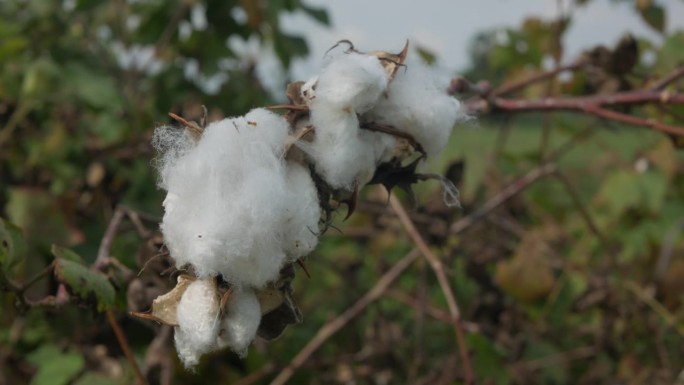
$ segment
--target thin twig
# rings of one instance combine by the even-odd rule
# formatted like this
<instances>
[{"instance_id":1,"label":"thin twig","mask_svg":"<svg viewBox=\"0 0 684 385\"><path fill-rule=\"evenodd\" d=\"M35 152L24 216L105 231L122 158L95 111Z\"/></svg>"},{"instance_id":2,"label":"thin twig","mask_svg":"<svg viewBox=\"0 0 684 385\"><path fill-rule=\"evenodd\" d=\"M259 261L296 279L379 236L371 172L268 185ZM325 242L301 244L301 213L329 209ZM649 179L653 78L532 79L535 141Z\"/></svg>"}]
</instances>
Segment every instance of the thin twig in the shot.
<instances>
[{"instance_id":1,"label":"thin twig","mask_svg":"<svg viewBox=\"0 0 684 385\"><path fill-rule=\"evenodd\" d=\"M552 70L535 74L519 81L508 84L504 84L492 92L492 96L498 97L521 90L535 83L543 81L556 76L564 72L576 70L583 64L581 61L577 61L577 62L558 67Z\"/></svg>"},{"instance_id":2,"label":"thin twig","mask_svg":"<svg viewBox=\"0 0 684 385\"><path fill-rule=\"evenodd\" d=\"M140 385L145 385L147 382L140 369L130 349L128 342L111 309L108 309L106 312L107 319L114 332L118 342L126 358L130 364L133 369L139 384Z\"/></svg>"},{"instance_id":3,"label":"thin twig","mask_svg":"<svg viewBox=\"0 0 684 385\"><path fill-rule=\"evenodd\" d=\"M655 91L659 91L663 89L672 83L678 80L679 78L684 77L684 66L677 69L659 81L654 84L651 89Z\"/></svg>"},{"instance_id":4,"label":"thin twig","mask_svg":"<svg viewBox=\"0 0 684 385\"><path fill-rule=\"evenodd\" d=\"M111 219L101 241L98 251L97 257L92 267L97 270L104 266L107 262L107 261L113 240L124 217L126 209L120 204L115 210L114 214Z\"/></svg>"},{"instance_id":5,"label":"thin twig","mask_svg":"<svg viewBox=\"0 0 684 385\"><path fill-rule=\"evenodd\" d=\"M446 300L452 320L464 371L465 384L474 384L475 380L466 345L460 313L460 310L446 275L444 267L440 259L432 252L427 244L417 230L404 208L394 194L390 194L389 202L406 231L428 262L436 276Z\"/></svg>"},{"instance_id":6,"label":"thin twig","mask_svg":"<svg viewBox=\"0 0 684 385\"><path fill-rule=\"evenodd\" d=\"M659 131L678 136L684 137L684 128L665 124L653 119L645 119L611 110L591 106L587 106L584 110L586 113L603 118L626 124L650 128L654 130Z\"/></svg>"},{"instance_id":7,"label":"thin twig","mask_svg":"<svg viewBox=\"0 0 684 385\"><path fill-rule=\"evenodd\" d=\"M271 383L271 385L283 385L288 381L298 368L302 366L316 350L322 346L324 342L341 329L349 322L360 314L367 307L382 296L403 271L407 269L420 255L418 250L414 249L389 269L365 295L343 313L331 321L325 324L298 354L294 357L289 365L283 369Z\"/></svg>"},{"instance_id":8,"label":"thin twig","mask_svg":"<svg viewBox=\"0 0 684 385\"><path fill-rule=\"evenodd\" d=\"M588 210L583 203L577 191L568 178L560 171L556 170L554 174L561 182L571 197L575 205L592 233L596 236L603 246L607 246L607 241L604 235L598 228Z\"/></svg>"},{"instance_id":9,"label":"thin twig","mask_svg":"<svg viewBox=\"0 0 684 385\"><path fill-rule=\"evenodd\" d=\"M479 209L467 216L462 218L450 226L450 234L457 234L468 228L505 202L512 198L535 182L556 172L557 168L554 163L548 163L535 168L530 171L526 174L509 185L496 195L489 200Z\"/></svg>"}]
</instances>

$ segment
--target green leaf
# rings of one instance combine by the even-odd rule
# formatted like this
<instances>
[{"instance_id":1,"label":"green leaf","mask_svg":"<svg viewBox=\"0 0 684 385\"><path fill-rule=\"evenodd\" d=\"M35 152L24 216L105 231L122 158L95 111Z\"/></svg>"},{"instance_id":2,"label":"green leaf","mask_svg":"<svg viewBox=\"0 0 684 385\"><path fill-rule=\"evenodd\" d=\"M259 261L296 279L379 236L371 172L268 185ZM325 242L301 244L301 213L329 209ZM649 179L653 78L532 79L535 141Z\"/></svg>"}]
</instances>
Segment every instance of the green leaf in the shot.
<instances>
[{"instance_id":1,"label":"green leaf","mask_svg":"<svg viewBox=\"0 0 684 385\"><path fill-rule=\"evenodd\" d=\"M22 230L18 227L10 222L0 218L0 268L6 270L11 268L25 256L26 252L26 244L24 240Z\"/></svg>"},{"instance_id":2,"label":"green leaf","mask_svg":"<svg viewBox=\"0 0 684 385\"><path fill-rule=\"evenodd\" d=\"M421 58L426 64L431 65L435 63L437 59L437 58L434 52L425 47L421 45L417 45L415 49L418 54Z\"/></svg>"},{"instance_id":3,"label":"green leaf","mask_svg":"<svg viewBox=\"0 0 684 385\"><path fill-rule=\"evenodd\" d=\"M87 300L93 298L96 300L98 311L103 311L112 306L115 298L115 290L109 281L101 274L95 271L90 270L82 264L68 258L72 258L71 252L67 253L62 249L67 258L56 258L55 269L55 273L58 280L68 286L74 294L79 295L82 299Z\"/></svg>"},{"instance_id":4,"label":"green leaf","mask_svg":"<svg viewBox=\"0 0 684 385\"><path fill-rule=\"evenodd\" d=\"M467 346L473 350L473 368L478 378L492 380L492 383L499 385L507 384L511 382L510 376L506 369L504 360L507 353L497 346L482 334L468 334L467 339Z\"/></svg>"},{"instance_id":5,"label":"green leaf","mask_svg":"<svg viewBox=\"0 0 684 385\"><path fill-rule=\"evenodd\" d=\"M105 108L114 110L122 107L123 103L112 78L105 74L97 73L85 66L80 64L69 64L64 71L64 81L81 101L95 108Z\"/></svg>"},{"instance_id":6,"label":"green leaf","mask_svg":"<svg viewBox=\"0 0 684 385\"><path fill-rule=\"evenodd\" d=\"M320 23L327 26L330 25L329 17L327 12L325 9L321 8L312 7L301 3L302 10L314 19Z\"/></svg>"},{"instance_id":7,"label":"green leaf","mask_svg":"<svg viewBox=\"0 0 684 385\"><path fill-rule=\"evenodd\" d=\"M624 170L620 170L610 175L604 182L598 195L600 203L604 204L613 215L619 215L629 208L636 207L640 203L641 195L639 187L638 175Z\"/></svg>"},{"instance_id":8,"label":"green leaf","mask_svg":"<svg viewBox=\"0 0 684 385\"><path fill-rule=\"evenodd\" d=\"M65 385L72 381L85 366L85 362L81 354L70 350L65 352L60 351L58 348L52 345L44 345L28 357L29 361L39 368L29 384L34 385Z\"/></svg>"},{"instance_id":9,"label":"green leaf","mask_svg":"<svg viewBox=\"0 0 684 385\"><path fill-rule=\"evenodd\" d=\"M69 249L60 246L55 244L53 244L51 248L51 252L55 257L59 259L59 258L83 264L84 261L81 256L77 254Z\"/></svg>"},{"instance_id":10,"label":"green leaf","mask_svg":"<svg viewBox=\"0 0 684 385\"><path fill-rule=\"evenodd\" d=\"M657 31L661 33L665 33L665 10L661 6L651 3L646 7L642 9L637 8L643 20L651 27Z\"/></svg>"}]
</instances>

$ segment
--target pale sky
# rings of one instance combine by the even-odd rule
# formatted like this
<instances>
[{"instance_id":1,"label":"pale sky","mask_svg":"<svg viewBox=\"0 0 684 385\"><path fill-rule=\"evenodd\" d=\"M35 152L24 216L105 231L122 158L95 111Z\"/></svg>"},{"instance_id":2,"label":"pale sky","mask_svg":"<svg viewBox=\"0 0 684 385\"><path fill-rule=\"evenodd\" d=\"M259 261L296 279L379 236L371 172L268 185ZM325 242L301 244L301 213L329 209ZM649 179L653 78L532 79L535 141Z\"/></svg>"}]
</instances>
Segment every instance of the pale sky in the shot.
<instances>
[{"instance_id":1,"label":"pale sky","mask_svg":"<svg viewBox=\"0 0 684 385\"><path fill-rule=\"evenodd\" d=\"M558 14L558 4L568 4L572 1L536 0L481 0L477 1L453 0L395 0L391 1L361 0L328 1L322 0L305 0L306 4L327 9L331 20L331 28L325 28L301 14L287 15L282 18L282 25L285 30L303 34L309 43L312 55L306 60L297 62L293 69L294 79L304 79L317 72L325 51L340 39L350 39L359 50L376 50L399 51L406 39L430 49L438 55L438 65L445 71L456 72L465 68L468 63L468 45L477 32L496 27L518 27L527 16L538 16L550 18ZM634 2L614 3L608 0L593 0L590 5L575 10L572 24L565 38L566 55L565 60L569 61L584 49L600 43L612 45L627 31L659 41L659 34L648 27L633 10ZM684 29L684 0L655 0L667 8L666 26L668 31Z\"/></svg>"}]
</instances>

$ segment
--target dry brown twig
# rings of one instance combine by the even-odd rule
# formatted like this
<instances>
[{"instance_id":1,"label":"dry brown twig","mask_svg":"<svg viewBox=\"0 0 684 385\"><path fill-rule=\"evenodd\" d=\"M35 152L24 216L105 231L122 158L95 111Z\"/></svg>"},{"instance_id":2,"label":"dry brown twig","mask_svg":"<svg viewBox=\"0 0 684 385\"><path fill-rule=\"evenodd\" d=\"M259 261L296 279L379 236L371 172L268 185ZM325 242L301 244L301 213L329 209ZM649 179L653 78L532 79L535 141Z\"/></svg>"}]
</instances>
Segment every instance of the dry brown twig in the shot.
<instances>
[{"instance_id":1,"label":"dry brown twig","mask_svg":"<svg viewBox=\"0 0 684 385\"><path fill-rule=\"evenodd\" d=\"M320 328L317 333L292 360L291 363L282 370L271 383L271 385L283 385L290 379L297 369L301 367L311 356L326 341L362 312L366 308L372 303L381 297L398 277L405 270L418 258L420 254L418 250L414 249L399 261L392 266L376 283L367 293L343 313Z\"/></svg>"},{"instance_id":2,"label":"dry brown twig","mask_svg":"<svg viewBox=\"0 0 684 385\"><path fill-rule=\"evenodd\" d=\"M449 284L444 267L441 261L430 249L425 241L419 233L403 207L394 194L390 194L389 202L392 208L397 215L405 230L428 262L433 271L437 277L439 284L446 299L454 328L459 352L462 362L466 384L474 384L475 380L473 371L467 349L460 312L457 302Z\"/></svg>"},{"instance_id":3,"label":"dry brown twig","mask_svg":"<svg viewBox=\"0 0 684 385\"><path fill-rule=\"evenodd\" d=\"M502 96L525 88L530 85L543 80L552 78L562 72L576 69L582 66L580 61L551 71L543 72L513 84L508 85L504 84L498 88L478 95L465 103L466 110L473 114L480 114L492 111L507 113L516 113L550 111L567 111L581 113L630 125L645 127L680 137L684 137L684 128L667 124L656 120L642 118L609 109L609 107L651 104L663 105L684 105L684 95L666 90L668 86L684 77L684 67L678 68L651 86L643 89L605 94L574 97L552 97L530 100L502 98ZM453 93L459 91L455 89L448 92Z\"/></svg>"}]
</instances>

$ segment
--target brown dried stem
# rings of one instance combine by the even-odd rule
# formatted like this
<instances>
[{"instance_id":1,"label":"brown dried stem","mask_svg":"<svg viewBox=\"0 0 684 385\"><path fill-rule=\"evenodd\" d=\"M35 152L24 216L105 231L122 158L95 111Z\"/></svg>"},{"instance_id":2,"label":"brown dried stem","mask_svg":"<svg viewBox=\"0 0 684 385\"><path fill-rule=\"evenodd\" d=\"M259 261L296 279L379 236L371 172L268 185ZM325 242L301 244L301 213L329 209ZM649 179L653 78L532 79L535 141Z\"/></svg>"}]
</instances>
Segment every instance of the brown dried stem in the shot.
<instances>
[{"instance_id":1,"label":"brown dried stem","mask_svg":"<svg viewBox=\"0 0 684 385\"><path fill-rule=\"evenodd\" d=\"M294 357L289 365L283 369L271 383L271 385L282 385L287 382L298 368L300 368L323 343L361 313L366 308L372 303L381 297L398 277L405 270L418 258L420 254L417 249L414 249L389 269L365 295L343 313L331 321L325 324L298 354Z\"/></svg>"},{"instance_id":2,"label":"brown dried stem","mask_svg":"<svg viewBox=\"0 0 684 385\"><path fill-rule=\"evenodd\" d=\"M608 109L608 107L654 104L662 106L673 104L678 105L684 104L684 94L669 91L664 89L670 84L684 77L684 67L679 68L659 81L649 88L637 90L587 96L571 97L550 97L532 100L508 99L500 96L521 90L534 83L552 77L565 70L573 70L581 67L582 62L581 61L550 71L544 72L510 85L504 85L497 89L469 100L465 104L468 111L474 114L480 114L492 111L510 113L515 113L549 111L564 111L577 112L631 125L645 127L684 138L684 128L670 125L655 120L642 118Z\"/></svg>"},{"instance_id":3,"label":"brown dried stem","mask_svg":"<svg viewBox=\"0 0 684 385\"><path fill-rule=\"evenodd\" d=\"M108 309L106 312L107 319L114 332L118 342L126 358L130 364L133 369L137 379L138 384L145 385L147 382L140 369L132 353L124 333L118 323L111 309Z\"/></svg>"},{"instance_id":4,"label":"brown dried stem","mask_svg":"<svg viewBox=\"0 0 684 385\"><path fill-rule=\"evenodd\" d=\"M486 216L499 206L513 197L537 181L555 173L557 169L556 165L552 163L548 163L535 168L530 171L526 174L509 185L500 192L485 203L484 205L474 212L452 224L450 231L451 234L457 234L468 228L481 219Z\"/></svg>"},{"instance_id":5,"label":"brown dried stem","mask_svg":"<svg viewBox=\"0 0 684 385\"><path fill-rule=\"evenodd\" d=\"M507 84L503 84L492 92L492 96L498 97L519 91L535 83L543 81L554 77L564 72L576 70L582 66L583 62L581 60L567 65L560 66L552 70L535 74L521 80Z\"/></svg>"},{"instance_id":6,"label":"brown dried stem","mask_svg":"<svg viewBox=\"0 0 684 385\"><path fill-rule=\"evenodd\" d=\"M457 302L449 284L444 267L441 261L431 250L416 228L406 211L394 194L390 194L389 202L391 206L397 215L407 233L416 245L429 264L436 276L439 284L446 299L454 328L460 355L464 371L465 384L474 384L475 380L473 371L468 353L463 330L459 308Z\"/></svg>"}]
</instances>

